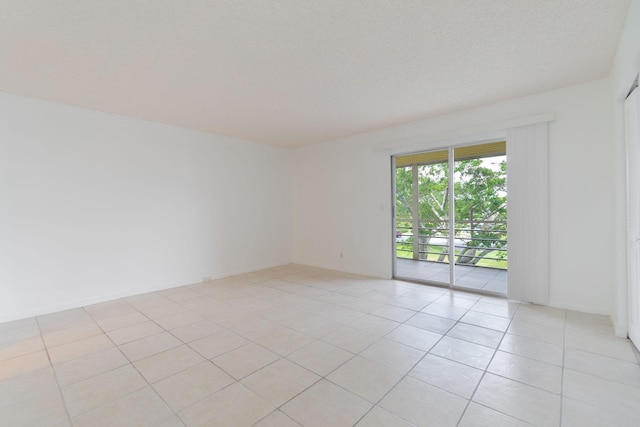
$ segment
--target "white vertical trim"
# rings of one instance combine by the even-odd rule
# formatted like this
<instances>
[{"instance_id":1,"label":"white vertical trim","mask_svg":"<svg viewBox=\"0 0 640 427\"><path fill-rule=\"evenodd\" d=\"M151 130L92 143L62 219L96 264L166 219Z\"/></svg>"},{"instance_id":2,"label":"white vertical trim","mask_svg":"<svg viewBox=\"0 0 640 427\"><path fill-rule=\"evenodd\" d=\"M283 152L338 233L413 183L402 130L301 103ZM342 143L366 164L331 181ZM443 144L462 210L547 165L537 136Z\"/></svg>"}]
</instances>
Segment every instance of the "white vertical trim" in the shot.
<instances>
[{"instance_id":1,"label":"white vertical trim","mask_svg":"<svg viewBox=\"0 0 640 427\"><path fill-rule=\"evenodd\" d=\"M549 188L548 165L548 124L544 122L508 129L506 133L507 145L507 175L508 195L507 199L508 249L508 298L548 305L549 299Z\"/></svg>"},{"instance_id":2,"label":"white vertical trim","mask_svg":"<svg viewBox=\"0 0 640 427\"><path fill-rule=\"evenodd\" d=\"M448 232L449 234L449 253L448 257L449 263L449 270L450 274L449 287L455 286L455 263L456 259L455 254L455 196L454 188L455 180L455 165L454 148L450 147L448 150L448 181L449 193L447 196L449 199L449 228Z\"/></svg>"},{"instance_id":3,"label":"white vertical trim","mask_svg":"<svg viewBox=\"0 0 640 427\"><path fill-rule=\"evenodd\" d=\"M396 175L396 160L395 156L390 156L391 172L390 174L391 178L391 199L390 203L391 209L391 237L392 251L391 255L392 271L392 278L396 277L397 273L397 240L396 233L397 215L396 202L397 198Z\"/></svg>"},{"instance_id":4,"label":"white vertical trim","mask_svg":"<svg viewBox=\"0 0 640 427\"><path fill-rule=\"evenodd\" d=\"M419 176L418 165L414 164L412 166L412 220L413 250L413 260L419 260L420 229L419 194Z\"/></svg>"},{"instance_id":5,"label":"white vertical trim","mask_svg":"<svg viewBox=\"0 0 640 427\"><path fill-rule=\"evenodd\" d=\"M640 96L639 91L635 88L624 102L625 124L625 138L627 165L627 254L628 318L628 335L635 345L640 349Z\"/></svg>"}]
</instances>

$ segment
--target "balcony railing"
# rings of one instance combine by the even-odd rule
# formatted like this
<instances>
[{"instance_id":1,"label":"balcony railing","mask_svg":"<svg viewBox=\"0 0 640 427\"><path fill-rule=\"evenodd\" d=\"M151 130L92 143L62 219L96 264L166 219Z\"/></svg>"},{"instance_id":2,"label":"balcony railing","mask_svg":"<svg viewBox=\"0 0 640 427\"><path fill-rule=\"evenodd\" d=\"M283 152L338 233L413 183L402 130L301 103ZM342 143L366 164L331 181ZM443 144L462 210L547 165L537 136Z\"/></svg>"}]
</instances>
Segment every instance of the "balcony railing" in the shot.
<instances>
[{"instance_id":1,"label":"balcony railing","mask_svg":"<svg viewBox=\"0 0 640 427\"><path fill-rule=\"evenodd\" d=\"M506 221L455 220L454 232L455 264L460 265L493 268L507 269L508 259ZM450 224L449 220L435 221L420 221L420 226L417 243L414 239L414 234L411 227L412 219L398 218L396 224L396 248L398 257L424 261L449 263L449 242Z\"/></svg>"}]
</instances>

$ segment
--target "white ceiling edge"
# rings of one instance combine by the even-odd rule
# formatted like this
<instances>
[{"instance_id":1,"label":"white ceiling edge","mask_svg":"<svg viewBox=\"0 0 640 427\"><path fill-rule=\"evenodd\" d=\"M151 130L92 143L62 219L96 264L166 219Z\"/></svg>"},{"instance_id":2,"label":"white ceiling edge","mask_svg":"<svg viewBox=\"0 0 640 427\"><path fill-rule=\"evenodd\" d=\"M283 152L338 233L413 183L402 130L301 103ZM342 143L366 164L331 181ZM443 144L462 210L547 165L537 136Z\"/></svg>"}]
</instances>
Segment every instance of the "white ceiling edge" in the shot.
<instances>
[{"instance_id":1,"label":"white ceiling edge","mask_svg":"<svg viewBox=\"0 0 640 427\"><path fill-rule=\"evenodd\" d=\"M393 154L408 154L417 152L424 149L425 146L432 146L436 143L446 146L453 146L475 142L484 142L504 138L506 130L509 129L544 122L549 122L555 120L555 115L552 113L544 113L542 114L534 115L511 119L487 123L479 125L442 132L422 135L385 142L374 146L372 151Z\"/></svg>"}]
</instances>

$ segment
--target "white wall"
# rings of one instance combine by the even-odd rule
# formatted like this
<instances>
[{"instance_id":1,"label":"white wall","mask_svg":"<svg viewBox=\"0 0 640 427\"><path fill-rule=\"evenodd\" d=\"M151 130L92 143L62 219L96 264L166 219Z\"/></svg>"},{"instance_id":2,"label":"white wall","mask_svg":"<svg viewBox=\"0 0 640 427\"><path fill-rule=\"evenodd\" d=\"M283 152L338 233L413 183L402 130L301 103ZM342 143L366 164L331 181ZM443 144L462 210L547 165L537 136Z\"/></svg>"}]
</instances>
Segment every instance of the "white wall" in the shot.
<instances>
[{"instance_id":1,"label":"white wall","mask_svg":"<svg viewBox=\"0 0 640 427\"><path fill-rule=\"evenodd\" d=\"M522 117L552 112L555 116L549 127L550 185L550 288L552 305L600 313L610 313L613 299L614 267L613 150L611 142L612 123L611 84L607 78L574 86L356 136L296 150L294 154L294 262L383 277L391 276L391 198L390 153L441 147L449 142L454 133L456 141L482 139L492 124Z\"/></svg>"},{"instance_id":2,"label":"white wall","mask_svg":"<svg viewBox=\"0 0 640 427\"><path fill-rule=\"evenodd\" d=\"M625 230L626 220L625 168L624 119L623 103L633 81L640 70L640 0L633 0L630 7L622 36L615 56L611 74L613 91L612 95L614 119L613 135L614 153L615 217L615 261L615 280L616 286L614 310L612 316L616 333L620 336L627 336L627 297L626 250L627 246Z\"/></svg>"},{"instance_id":3,"label":"white wall","mask_svg":"<svg viewBox=\"0 0 640 427\"><path fill-rule=\"evenodd\" d=\"M198 282L207 276L219 277L291 262L291 243L290 151L254 143L22 97L0 94L0 322L152 290Z\"/></svg>"}]
</instances>

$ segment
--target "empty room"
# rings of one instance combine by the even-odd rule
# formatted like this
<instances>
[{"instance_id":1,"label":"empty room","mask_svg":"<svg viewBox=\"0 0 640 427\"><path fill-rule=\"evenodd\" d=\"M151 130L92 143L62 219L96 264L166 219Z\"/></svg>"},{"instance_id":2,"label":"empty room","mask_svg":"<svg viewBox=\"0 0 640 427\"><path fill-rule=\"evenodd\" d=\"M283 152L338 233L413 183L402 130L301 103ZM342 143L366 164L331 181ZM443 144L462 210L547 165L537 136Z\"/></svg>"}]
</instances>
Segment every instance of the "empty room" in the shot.
<instances>
[{"instance_id":1,"label":"empty room","mask_svg":"<svg viewBox=\"0 0 640 427\"><path fill-rule=\"evenodd\" d=\"M447 1L443 0L209 1L0 0L0 426L72 427L317 426L341 427L480 426L640 426L640 157L640 0Z\"/></svg>"}]
</instances>

